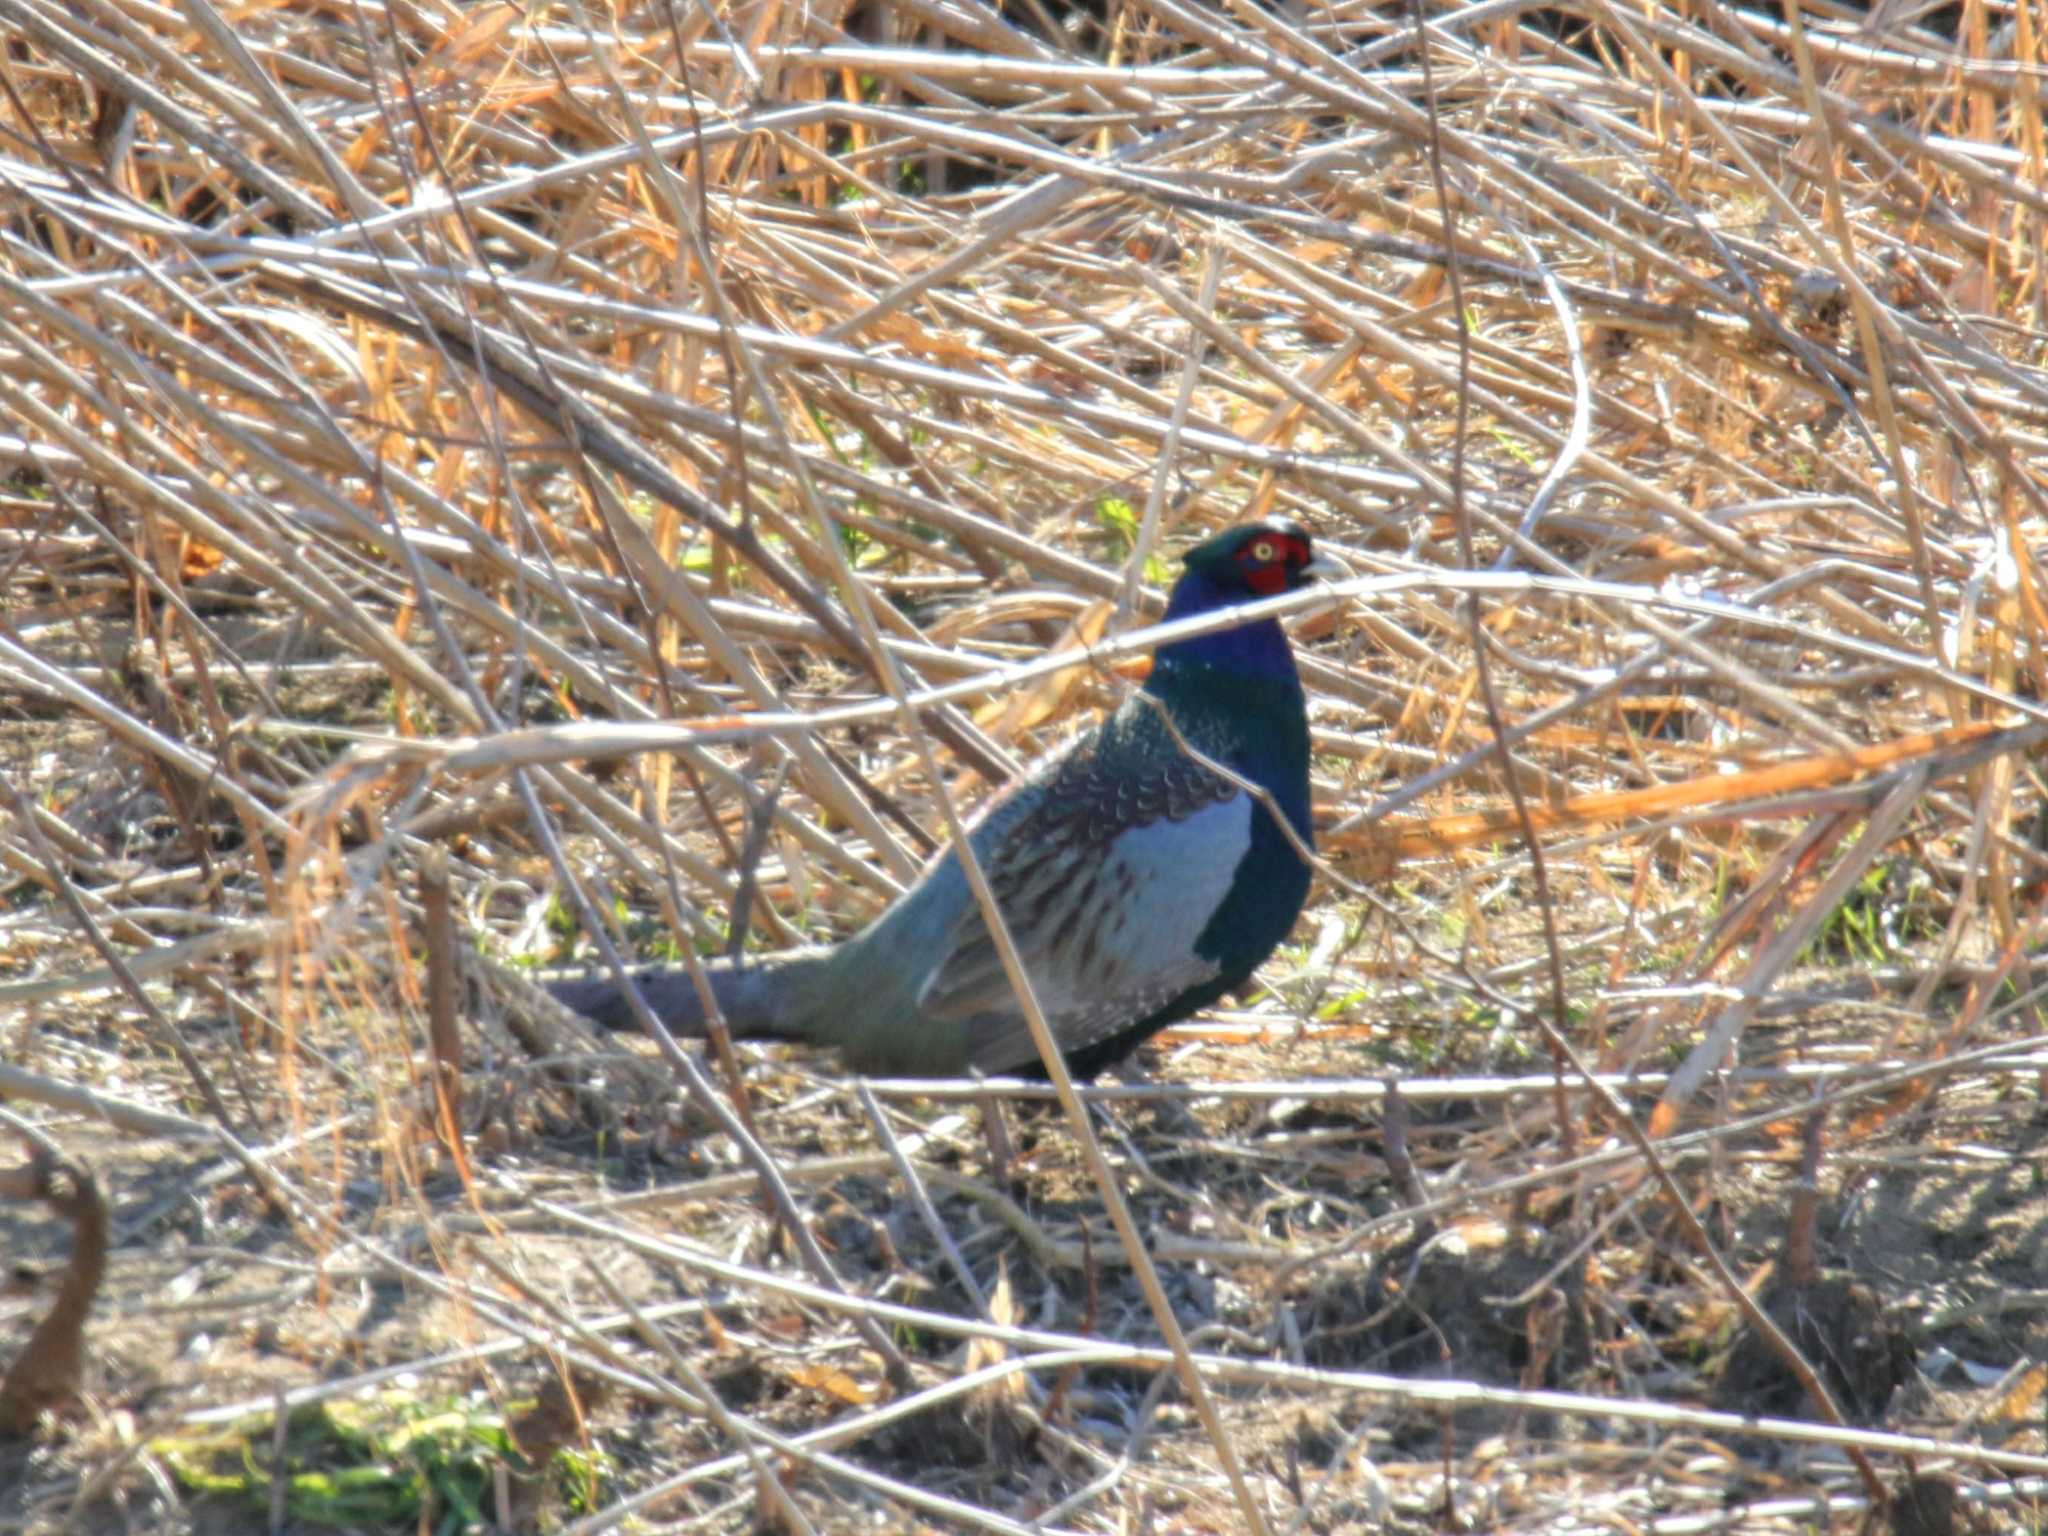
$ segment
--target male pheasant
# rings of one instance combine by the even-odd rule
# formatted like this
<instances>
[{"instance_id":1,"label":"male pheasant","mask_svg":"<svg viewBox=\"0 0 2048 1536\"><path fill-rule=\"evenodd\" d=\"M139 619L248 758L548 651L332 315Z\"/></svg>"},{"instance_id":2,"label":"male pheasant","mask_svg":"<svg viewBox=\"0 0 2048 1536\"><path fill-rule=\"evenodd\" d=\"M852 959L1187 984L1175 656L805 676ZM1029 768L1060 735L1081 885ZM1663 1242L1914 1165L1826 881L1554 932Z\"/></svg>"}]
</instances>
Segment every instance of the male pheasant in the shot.
<instances>
[{"instance_id":1,"label":"male pheasant","mask_svg":"<svg viewBox=\"0 0 2048 1536\"><path fill-rule=\"evenodd\" d=\"M1294 926L1312 875L1298 847L1312 849L1305 702L1289 643L1276 620L1265 618L1160 646L1146 683L1103 722L1036 765L987 804L967 831L1055 1036L1073 1073L1092 1077L1160 1030L1240 987ZM899 1075L1034 1072L1040 1064L1015 997L954 850L948 849L866 929L839 944L706 965L720 1009L735 1038L792 1040L836 1047L854 1070ZM1338 567L1313 555L1308 534L1290 520L1271 518L1229 529L1192 550L1165 615L1177 620L1293 589ZM701 1037L703 1012L687 971L636 971L635 984L670 1030ZM549 989L567 1006L609 1027L632 1028L631 1008L610 979L558 980Z\"/></svg>"}]
</instances>

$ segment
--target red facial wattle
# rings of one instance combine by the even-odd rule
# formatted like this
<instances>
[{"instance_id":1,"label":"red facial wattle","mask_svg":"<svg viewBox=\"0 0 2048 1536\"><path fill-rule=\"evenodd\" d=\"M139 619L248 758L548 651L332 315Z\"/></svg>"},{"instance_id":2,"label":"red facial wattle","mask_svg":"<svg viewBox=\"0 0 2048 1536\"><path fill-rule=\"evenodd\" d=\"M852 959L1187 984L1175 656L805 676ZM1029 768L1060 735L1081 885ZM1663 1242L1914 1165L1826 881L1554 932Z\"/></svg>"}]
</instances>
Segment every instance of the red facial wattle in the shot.
<instances>
[{"instance_id":1,"label":"red facial wattle","mask_svg":"<svg viewBox=\"0 0 2048 1536\"><path fill-rule=\"evenodd\" d=\"M1268 535L1251 540L1238 554L1245 585L1254 595L1261 597L1276 595L1288 589L1292 573L1308 563L1308 552L1297 541L1278 535Z\"/></svg>"},{"instance_id":2,"label":"red facial wattle","mask_svg":"<svg viewBox=\"0 0 2048 1536\"><path fill-rule=\"evenodd\" d=\"M1246 572L1246 585L1254 595L1262 597L1278 594L1286 588L1286 568L1281 565L1253 567Z\"/></svg>"}]
</instances>

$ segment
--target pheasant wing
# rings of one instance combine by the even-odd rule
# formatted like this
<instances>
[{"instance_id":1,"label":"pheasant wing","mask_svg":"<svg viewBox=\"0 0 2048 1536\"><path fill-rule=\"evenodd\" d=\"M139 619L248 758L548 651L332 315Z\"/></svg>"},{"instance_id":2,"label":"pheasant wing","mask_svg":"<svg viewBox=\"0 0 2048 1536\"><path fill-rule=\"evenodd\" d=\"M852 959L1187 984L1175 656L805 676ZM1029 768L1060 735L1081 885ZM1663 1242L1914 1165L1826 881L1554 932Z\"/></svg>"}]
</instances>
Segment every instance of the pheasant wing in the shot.
<instances>
[{"instance_id":1,"label":"pheasant wing","mask_svg":"<svg viewBox=\"0 0 2048 1536\"><path fill-rule=\"evenodd\" d=\"M1216 980L1218 966L1192 954L1175 965L1153 973L1142 985L1130 984L1093 1002L1056 1010L1043 1002L1054 1037L1070 1060L1093 1045L1150 1016L1190 990ZM1036 1058L1013 993L1004 992L999 1011L981 1014L972 1020L967 1065L988 1073L1013 1072ZM1039 973L1033 968L1034 984Z\"/></svg>"},{"instance_id":2,"label":"pheasant wing","mask_svg":"<svg viewBox=\"0 0 2048 1536\"><path fill-rule=\"evenodd\" d=\"M1197 941L1226 897L1250 841L1254 802L1237 787L1176 750L1153 756L1142 766L1110 761L1084 747L1018 787L975 831L972 840L1054 1033L1069 1053L1135 1023L1221 974L1216 962L1197 953ZM1014 1060L1011 1025L1021 1029L1020 1011L978 907L970 905L955 924L943 959L926 982L918 1003L925 1015L974 1021L974 1059Z\"/></svg>"}]
</instances>

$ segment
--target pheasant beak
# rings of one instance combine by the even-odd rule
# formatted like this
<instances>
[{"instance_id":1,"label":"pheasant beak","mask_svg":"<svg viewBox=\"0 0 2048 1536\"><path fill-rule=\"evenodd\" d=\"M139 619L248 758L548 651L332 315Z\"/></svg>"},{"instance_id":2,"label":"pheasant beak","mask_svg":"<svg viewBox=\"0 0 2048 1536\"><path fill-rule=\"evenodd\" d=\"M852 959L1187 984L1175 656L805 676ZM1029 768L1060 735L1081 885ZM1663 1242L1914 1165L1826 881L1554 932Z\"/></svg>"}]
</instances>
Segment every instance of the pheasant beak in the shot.
<instances>
[{"instance_id":1,"label":"pheasant beak","mask_svg":"<svg viewBox=\"0 0 2048 1536\"><path fill-rule=\"evenodd\" d=\"M1300 585L1311 579L1334 581L1348 579L1353 573L1347 566L1330 554L1318 552L1296 572L1292 585Z\"/></svg>"}]
</instances>

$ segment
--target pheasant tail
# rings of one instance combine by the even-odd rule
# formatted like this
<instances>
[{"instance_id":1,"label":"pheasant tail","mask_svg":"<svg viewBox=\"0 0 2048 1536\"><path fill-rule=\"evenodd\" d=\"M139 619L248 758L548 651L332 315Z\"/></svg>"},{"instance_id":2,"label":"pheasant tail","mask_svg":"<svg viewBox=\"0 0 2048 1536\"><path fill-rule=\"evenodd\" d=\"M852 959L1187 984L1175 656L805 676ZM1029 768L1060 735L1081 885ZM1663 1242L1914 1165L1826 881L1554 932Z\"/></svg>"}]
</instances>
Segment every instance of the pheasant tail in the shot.
<instances>
[{"instance_id":1,"label":"pheasant tail","mask_svg":"<svg viewBox=\"0 0 2048 1536\"><path fill-rule=\"evenodd\" d=\"M750 958L744 965L724 960L705 961L704 970L721 1015L734 1039L806 1039L807 983L817 982L830 949L794 950ZM706 1033L705 1013L696 984L686 969L648 969L629 971L650 1009L674 1035L702 1039ZM608 974L550 982L547 990L561 1003L603 1027L622 1031L639 1028L627 997Z\"/></svg>"}]
</instances>

